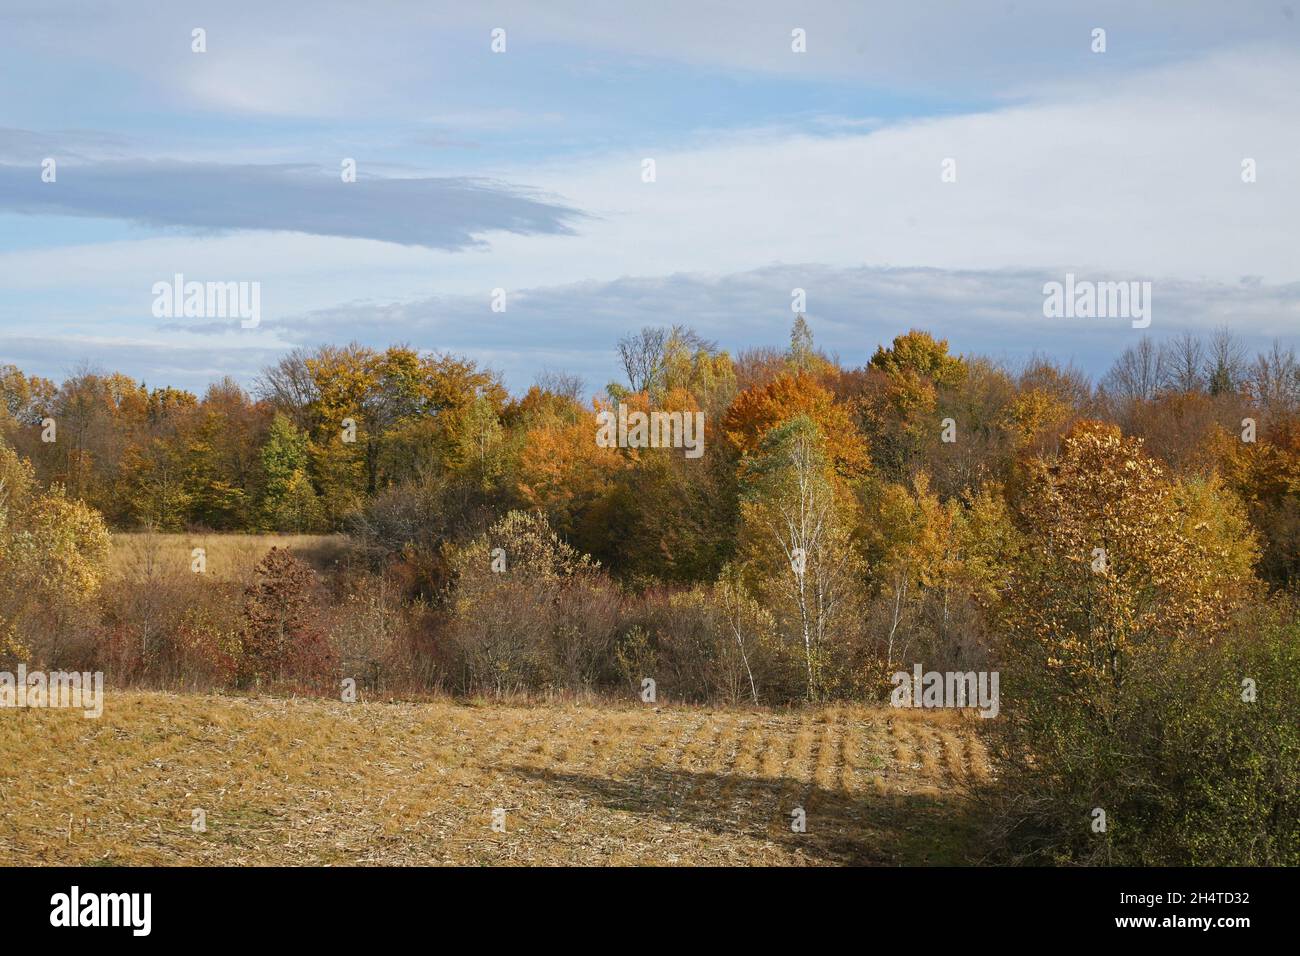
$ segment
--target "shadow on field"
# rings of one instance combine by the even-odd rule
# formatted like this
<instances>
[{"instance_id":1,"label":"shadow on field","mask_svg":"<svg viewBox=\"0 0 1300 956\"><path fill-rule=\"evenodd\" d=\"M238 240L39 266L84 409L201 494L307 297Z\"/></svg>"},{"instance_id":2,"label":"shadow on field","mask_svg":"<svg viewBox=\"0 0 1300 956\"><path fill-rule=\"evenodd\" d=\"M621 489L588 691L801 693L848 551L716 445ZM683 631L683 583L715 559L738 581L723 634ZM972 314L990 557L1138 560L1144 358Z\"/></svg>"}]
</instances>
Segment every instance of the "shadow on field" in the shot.
<instances>
[{"instance_id":1,"label":"shadow on field","mask_svg":"<svg viewBox=\"0 0 1300 956\"><path fill-rule=\"evenodd\" d=\"M951 796L857 793L821 787L793 779L766 779L740 775L645 767L628 778L619 779L517 766L510 769L522 778L542 782L560 796L596 801L607 809L652 817L657 822L775 844L815 862L852 865L962 865L977 861L980 830L967 802L955 793ZM806 814L806 833L792 832L792 812L801 806Z\"/></svg>"}]
</instances>

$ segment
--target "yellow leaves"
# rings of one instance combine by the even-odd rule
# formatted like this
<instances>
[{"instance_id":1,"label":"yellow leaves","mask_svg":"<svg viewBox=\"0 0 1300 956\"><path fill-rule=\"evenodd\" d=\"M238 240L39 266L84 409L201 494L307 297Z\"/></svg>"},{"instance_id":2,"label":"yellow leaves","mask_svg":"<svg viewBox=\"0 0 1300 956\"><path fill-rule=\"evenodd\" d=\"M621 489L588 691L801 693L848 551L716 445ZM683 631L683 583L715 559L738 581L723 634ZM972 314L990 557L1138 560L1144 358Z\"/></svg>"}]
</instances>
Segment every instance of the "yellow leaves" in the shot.
<instances>
[{"instance_id":1,"label":"yellow leaves","mask_svg":"<svg viewBox=\"0 0 1300 956\"><path fill-rule=\"evenodd\" d=\"M18 636L16 622L7 622L0 617L0 661L24 661L30 659L30 649Z\"/></svg>"},{"instance_id":2,"label":"yellow leaves","mask_svg":"<svg viewBox=\"0 0 1300 956\"><path fill-rule=\"evenodd\" d=\"M892 376L911 373L916 377L926 379L940 386L950 386L958 384L965 376L967 370L965 364L960 358L948 355L948 340L936 340L928 333L921 330L913 329L906 333L895 337L890 347L879 347L870 362L872 367L878 368Z\"/></svg>"},{"instance_id":3,"label":"yellow leaves","mask_svg":"<svg viewBox=\"0 0 1300 956\"><path fill-rule=\"evenodd\" d=\"M1226 620L1249 586L1255 545L1240 505L1215 482L1205 484L1172 482L1143 451L1140 440L1124 438L1115 425L1084 421L1065 437L1060 457L1035 465L1019 508L1028 539L1037 545L1013 563L1013 579L1005 603L1005 621L1017 640L1043 643L1046 657L1069 662L1070 669L1093 680L1116 678L1124 655L1195 633L1207 640ZM1106 554L1103 569L1094 572L1088 559L1098 547ZM1044 608L1056 608L1062 619L1049 624Z\"/></svg>"},{"instance_id":4,"label":"yellow leaves","mask_svg":"<svg viewBox=\"0 0 1300 956\"><path fill-rule=\"evenodd\" d=\"M1022 449L1030 445L1041 435L1064 424L1072 413L1072 409L1066 401L1043 388L1027 387L1018 393L1009 404L1003 415L1003 424L1014 434L1016 447Z\"/></svg>"},{"instance_id":5,"label":"yellow leaves","mask_svg":"<svg viewBox=\"0 0 1300 956\"><path fill-rule=\"evenodd\" d=\"M28 532L31 536L42 582L62 599L76 603L83 597L90 597L98 590L103 563L108 551L109 537L107 527L98 512L78 500L67 498L59 488L37 500L29 517Z\"/></svg>"},{"instance_id":6,"label":"yellow leaves","mask_svg":"<svg viewBox=\"0 0 1300 956\"><path fill-rule=\"evenodd\" d=\"M968 595L984 606L992 605L1007 586L1008 567L1025 546L1014 526L1000 487L991 484L966 503L953 499L944 502L930 488L927 475L921 471L911 490L900 484L877 485L866 490L866 508L871 517L859 531L872 576L885 594L911 601L925 601L927 592L943 595Z\"/></svg>"},{"instance_id":7,"label":"yellow leaves","mask_svg":"<svg viewBox=\"0 0 1300 956\"><path fill-rule=\"evenodd\" d=\"M109 547L109 533L101 515L80 500L68 498L59 486L50 492L15 504L19 505L0 526L0 654L25 654L29 612L35 609L66 609L81 606L95 596L99 589Z\"/></svg>"}]
</instances>

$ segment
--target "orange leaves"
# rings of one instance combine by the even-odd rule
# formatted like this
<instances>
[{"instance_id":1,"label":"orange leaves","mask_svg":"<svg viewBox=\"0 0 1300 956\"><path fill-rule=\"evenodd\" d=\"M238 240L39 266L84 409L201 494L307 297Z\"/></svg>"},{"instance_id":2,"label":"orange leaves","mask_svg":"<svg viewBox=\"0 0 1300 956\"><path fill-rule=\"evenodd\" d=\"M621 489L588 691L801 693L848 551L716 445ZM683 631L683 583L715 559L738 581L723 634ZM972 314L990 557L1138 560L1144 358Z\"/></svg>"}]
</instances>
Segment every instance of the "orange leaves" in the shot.
<instances>
[{"instance_id":1,"label":"orange leaves","mask_svg":"<svg viewBox=\"0 0 1300 956\"><path fill-rule=\"evenodd\" d=\"M826 437L836 472L843 478L863 477L871 468L867 446L846 405L835 402L832 392L820 385L808 372L780 375L766 385L752 387L739 395L725 414L722 424L723 431L730 444L743 455L751 455L757 451L763 439L774 427L801 416L809 417Z\"/></svg>"},{"instance_id":2,"label":"orange leaves","mask_svg":"<svg viewBox=\"0 0 1300 956\"><path fill-rule=\"evenodd\" d=\"M604 492L615 474L626 465L618 448L600 448L595 441L595 415L605 407L594 401L591 412L574 421L548 416L528 431L520 452L518 491L529 507L544 507L553 515L569 516L580 502L591 500ZM558 523L563 528L569 523L561 518Z\"/></svg>"}]
</instances>

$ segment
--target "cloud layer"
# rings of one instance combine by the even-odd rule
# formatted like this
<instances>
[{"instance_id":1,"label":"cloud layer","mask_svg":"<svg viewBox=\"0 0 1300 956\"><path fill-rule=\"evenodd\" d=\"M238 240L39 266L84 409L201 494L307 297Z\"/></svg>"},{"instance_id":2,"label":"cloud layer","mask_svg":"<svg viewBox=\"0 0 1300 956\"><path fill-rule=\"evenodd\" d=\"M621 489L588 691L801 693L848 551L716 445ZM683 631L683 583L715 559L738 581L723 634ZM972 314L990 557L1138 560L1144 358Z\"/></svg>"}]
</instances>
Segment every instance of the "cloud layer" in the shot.
<instances>
[{"instance_id":1,"label":"cloud layer","mask_svg":"<svg viewBox=\"0 0 1300 956\"><path fill-rule=\"evenodd\" d=\"M1159 341L1185 330L1206 334L1226 324L1253 349L1263 349L1276 337L1294 344L1300 324L1300 283L1265 288L1253 282L1222 283L1167 279L1152 284L1152 327L1139 332L1125 319L1050 319L1043 317L1043 284L1063 276L1045 271L956 271L922 268L835 268L809 264L778 266L729 275L680 274L517 290L509 294L505 313L492 312L489 296L441 296L397 302L345 304L266 321L256 334L241 335L237 321L178 320L156 325L140 344L89 335L53 339L30 333L0 337L0 353L29 361L31 369L57 378L83 361L126 370L151 382L169 382L201 391L211 380L228 373L250 384L263 367L289 346L357 341L377 347L403 342L427 349L465 354L502 372L513 389L526 388L539 368L563 368L580 374L594 391L619 375L615 347L618 337L640 326L685 322L734 353L752 346L786 347L792 319L792 289L804 290L808 316L819 346L851 366L865 363L878 345L915 326L949 339L954 352L982 354L1011 365L1041 352L1100 376L1119 353L1146 334ZM52 368L42 354L62 356Z\"/></svg>"},{"instance_id":2,"label":"cloud layer","mask_svg":"<svg viewBox=\"0 0 1300 956\"><path fill-rule=\"evenodd\" d=\"M43 182L35 168L0 164L0 209L21 213L119 219L154 227L175 227L208 232L235 230L288 231L317 235L369 239L440 249L462 249L481 244L480 235L492 231L567 234L580 214L573 208L532 196L517 187L467 177L383 179L359 175L355 182L343 182L342 173L299 165L262 166L139 161L56 166L56 182Z\"/></svg>"},{"instance_id":3,"label":"cloud layer","mask_svg":"<svg viewBox=\"0 0 1300 956\"><path fill-rule=\"evenodd\" d=\"M10 100L0 153L0 357L56 377L81 358L198 389L220 368L250 381L266 356L296 344L351 340L461 351L501 368L518 388L541 366L573 366L597 387L614 374L613 343L639 325L687 322L729 347L785 343L792 287L804 288L818 342L853 362L913 324L949 338L957 349L1011 357L1046 350L1099 373L1136 335L1124 322L1051 323L1041 317L1041 284L1072 272L1083 279L1152 281L1155 296L1152 334L1225 323L1253 343L1300 340L1295 237L1300 215L1300 32L1288 4L1237 8L1215 2L980 5L948 0L903 5L667 2L628 13L591 2L394 3L360 17L345 0L271 6L239 0L197 8L147 0L128 8L52 0L7 6L0 34L0 82L21 80L30 93ZM200 281L260 282L263 326L248 331L223 318L161 323L150 314L152 285L179 273ZM40 182L40 161L58 158L58 183ZM339 162L356 156L359 181L342 183ZM490 52L493 27L507 30L509 53ZM488 310L494 288L510 294L505 315ZM807 30L807 54L790 51L791 29ZM191 53L190 32L207 30L207 53ZM1107 52L1090 52L1095 28L1107 30ZM656 162L655 181L642 180L645 159Z\"/></svg>"}]
</instances>

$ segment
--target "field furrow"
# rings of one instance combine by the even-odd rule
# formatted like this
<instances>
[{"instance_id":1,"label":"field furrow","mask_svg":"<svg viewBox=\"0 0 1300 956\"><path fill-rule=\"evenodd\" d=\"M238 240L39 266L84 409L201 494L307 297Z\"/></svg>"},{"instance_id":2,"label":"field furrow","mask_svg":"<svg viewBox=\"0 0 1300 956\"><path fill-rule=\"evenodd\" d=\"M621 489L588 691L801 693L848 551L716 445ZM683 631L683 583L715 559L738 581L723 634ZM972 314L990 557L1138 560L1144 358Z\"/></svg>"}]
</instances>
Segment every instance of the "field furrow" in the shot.
<instances>
[{"instance_id":1,"label":"field furrow","mask_svg":"<svg viewBox=\"0 0 1300 956\"><path fill-rule=\"evenodd\" d=\"M118 692L97 721L64 711L0 711L0 851L11 864L295 864L782 864L960 862L972 837L963 815L966 784L989 777L988 755L976 735L979 723L953 714L924 714L855 707L779 711L569 704L468 706L445 702L389 704Z\"/></svg>"}]
</instances>

